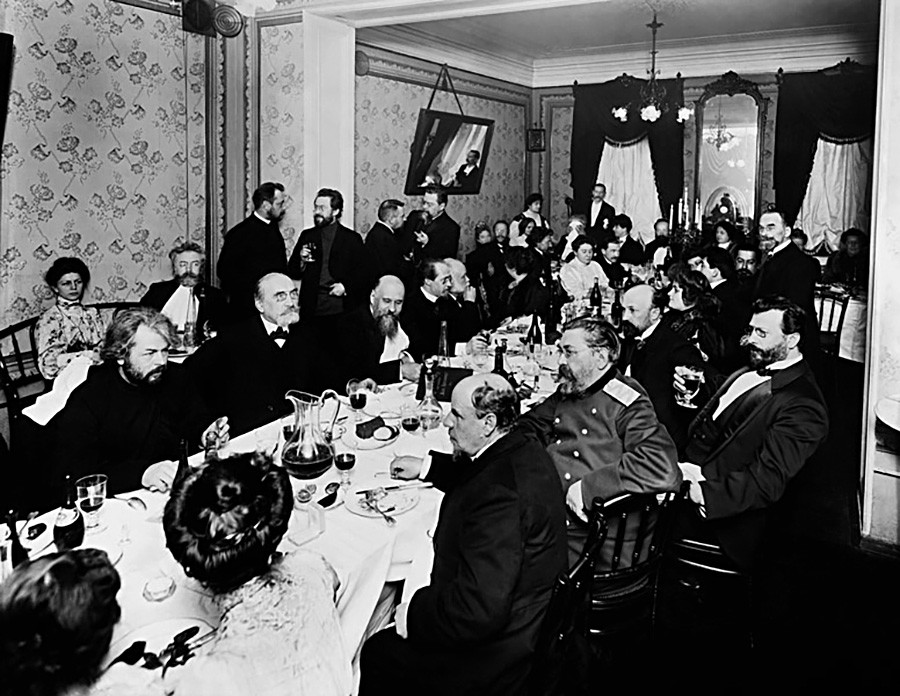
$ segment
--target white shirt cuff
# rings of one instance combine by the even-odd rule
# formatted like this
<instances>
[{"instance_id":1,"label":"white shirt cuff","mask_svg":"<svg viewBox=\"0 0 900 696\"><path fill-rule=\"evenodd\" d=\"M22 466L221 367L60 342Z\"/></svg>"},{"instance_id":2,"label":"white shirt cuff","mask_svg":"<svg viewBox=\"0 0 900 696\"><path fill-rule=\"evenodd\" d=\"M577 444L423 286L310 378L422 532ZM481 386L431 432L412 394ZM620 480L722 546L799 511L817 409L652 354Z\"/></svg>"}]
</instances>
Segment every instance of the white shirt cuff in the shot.
<instances>
[{"instance_id":1,"label":"white shirt cuff","mask_svg":"<svg viewBox=\"0 0 900 696\"><path fill-rule=\"evenodd\" d=\"M424 455L423 460L422 466L420 470L418 478L423 481L427 476L430 470L432 463L432 457L430 451Z\"/></svg>"},{"instance_id":2,"label":"white shirt cuff","mask_svg":"<svg viewBox=\"0 0 900 696\"><path fill-rule=\"evenodd\" d=\"M580 519L586 522L589 521L585 513L583 501L582 482L578 481L570 486L566 494L566 504Z\"/></svg>"}]
</instances>

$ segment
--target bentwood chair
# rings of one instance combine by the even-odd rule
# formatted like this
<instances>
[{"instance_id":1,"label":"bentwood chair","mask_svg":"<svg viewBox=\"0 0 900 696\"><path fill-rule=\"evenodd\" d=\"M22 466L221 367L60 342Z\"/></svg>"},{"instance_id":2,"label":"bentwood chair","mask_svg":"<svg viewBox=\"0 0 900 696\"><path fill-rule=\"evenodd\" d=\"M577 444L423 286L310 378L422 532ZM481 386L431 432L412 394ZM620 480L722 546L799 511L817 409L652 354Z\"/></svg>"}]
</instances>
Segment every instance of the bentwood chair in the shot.
<instances>
[{"instance_id":1,"label":"bentwood chair","mask_svg":"<svg viewBox=\"0 0 900 696\"><path fill-rule=\"evenodd\" d=\"M840 351L840 339L846 313L851 297L849 293L841 293L828 290L817 290L815 296L815 303L818 322L821 351L831 360L836 360Z\"/></svg>"},{"instance_id":2,"label":"bentwood chair","mask_svg":"<svg viewBox=\"0 0 900 696\"><path fill-rule=\"evenodd\" d=\"M39 317L36 316L0 330L0 387L3 399L0 408L7 410L10 447L14 446L12 434L24 408L32 404L49 386L39 371L37 358L38 352L35 332Z\"/></svg>"}]
</instances>

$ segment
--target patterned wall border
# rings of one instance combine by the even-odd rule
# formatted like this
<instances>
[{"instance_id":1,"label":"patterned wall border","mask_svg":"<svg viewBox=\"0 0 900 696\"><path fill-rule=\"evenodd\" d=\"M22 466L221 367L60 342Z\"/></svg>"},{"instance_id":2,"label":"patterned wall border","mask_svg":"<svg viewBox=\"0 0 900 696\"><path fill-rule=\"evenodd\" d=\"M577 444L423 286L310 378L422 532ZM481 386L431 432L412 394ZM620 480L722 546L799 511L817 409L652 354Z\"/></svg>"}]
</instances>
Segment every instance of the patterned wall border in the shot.
<instances>
[{"instance_id":1,"label":"patterned wall border","mask_svg":"<svg viewBox=\"0 0 900 696\"><path fill-rule=\"evenodd\" d=\"M538 97L540 122L538 127L544 128L547 135L546 140L546 150L539 155L537 187L544 197L546 209L544 213L547 218L552 220L555 215L555 207L561 203L553 200L551 193L552 169L552 156L553 144L552 140L554 113L557 109L574 107L574 97L570 87L555 90L542 90L536 91Z\"/></svg>"}]
</instances>

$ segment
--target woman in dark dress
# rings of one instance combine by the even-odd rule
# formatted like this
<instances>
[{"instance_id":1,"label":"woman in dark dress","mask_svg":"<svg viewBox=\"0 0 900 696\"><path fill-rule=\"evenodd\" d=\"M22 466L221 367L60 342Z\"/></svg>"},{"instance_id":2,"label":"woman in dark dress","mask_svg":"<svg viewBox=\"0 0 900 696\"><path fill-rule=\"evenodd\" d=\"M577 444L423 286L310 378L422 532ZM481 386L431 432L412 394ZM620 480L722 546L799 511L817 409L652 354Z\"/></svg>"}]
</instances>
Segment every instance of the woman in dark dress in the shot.
<instances>
[{"instance_id":1,"label":"woman in dark dress","mask_svg":"<svg viewBox=\"0 0 900 696\"><path fill-rule=\"evenodd\" d=\"M674 274L673 281L668 291L670 309L665 316L665 320L673 330L695 345L701 352L707 362L718 365L724 354L724 343L715 326L715 321L720 309L720 303L713 294L707 278L701 273L693 270L683 269Z\"/></svg>"},{"instance_id":2,"label":"woman in dark dress","mask_svg":"<svg viewBox=\"0 0 900 696\"><path fill-rule=\"evenodd\" d=\"M535 313L542 317L546 317L550 303L550 292L543 279L532 250L525 247L510 247L504 257L505 268L509 278L505 286L501 289L499 311L495 317L495 324L507 319L514 319L524 316L529 316Z\"/></svg>"}]
</instances>

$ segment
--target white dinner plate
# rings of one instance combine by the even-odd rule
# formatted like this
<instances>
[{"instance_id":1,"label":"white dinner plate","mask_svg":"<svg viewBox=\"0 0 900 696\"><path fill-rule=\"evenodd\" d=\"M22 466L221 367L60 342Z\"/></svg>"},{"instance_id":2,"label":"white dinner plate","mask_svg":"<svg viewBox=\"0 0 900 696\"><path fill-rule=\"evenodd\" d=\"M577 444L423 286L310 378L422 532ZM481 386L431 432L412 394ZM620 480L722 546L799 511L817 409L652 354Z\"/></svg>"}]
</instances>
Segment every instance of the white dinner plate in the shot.
<instances>
[{"instance_id":1,"label":"white dinner plate","mask_svg":"<svg viewBox=\"0 0 900 696\"><path fill-rule=\"evenodd\" d=\"M395 425L386 425L382 427L390 431L389 436L385 430L384 434L380 433L381 429L376 430L375 435L371 438L359 438L356 434L355 427L348 429L341 438L344 444L348 447L355 450L373 450L382 448L395 442L400 434L400 428Z\"/></svg>"},{"instance_id":2,"label":"white dinner plate","mask_svg":"<svg viewBox=\"0 0 900 696\"><path fill-rule=\"evenodd\" d=\"M379 508L387 515L394 516L405 513L412 509L418 504L420 497L420 491L415 490L402 490L386 491L386 496L378 501ZM351 490L345 500L345 506L350 512L364 517L377 518L382 517L379 513L362 504L365 496L357 494L356 490Z\"/></svg>"},{"instance_id":3,"label":"white dinner plate","mask_svg":"<svg viewBox=\"0 0 900 696\"><path fill-rule=\"evenodd\" d=\"M163 620L139 627L119 638L112 644L100 668L105 669L111 662L136 641L146 641L145 652L158 653L167 647L175 635L189 628L196 626L200 629L191 640L193 641L215 629L206 620L196 617L183 617Z\"/></svg>"}]
</instances>

